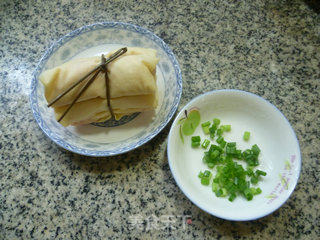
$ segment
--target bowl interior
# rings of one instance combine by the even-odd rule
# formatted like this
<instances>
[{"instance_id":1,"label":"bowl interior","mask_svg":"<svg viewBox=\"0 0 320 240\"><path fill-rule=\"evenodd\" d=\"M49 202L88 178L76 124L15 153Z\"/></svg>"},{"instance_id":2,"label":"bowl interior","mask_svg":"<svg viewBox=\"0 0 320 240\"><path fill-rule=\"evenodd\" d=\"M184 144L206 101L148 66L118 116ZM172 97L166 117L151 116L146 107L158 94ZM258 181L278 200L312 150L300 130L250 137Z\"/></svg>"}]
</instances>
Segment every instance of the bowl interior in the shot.
<instances>
[{"instance_id":1,"label":"bowl interior","mask_svg":"<svg viewBox=\"0 0 320 240\"><path fill-rule=\"evenodd\" d=\"M179 114L173 124L169 135L168 150L168 157L171 170L178 185L191 201L204 210L218 217L231 220L252 220L267 215L276 209L284 203L293 191L299 176L301 160L299 146L295 134L286 118L271 104L262 98L250 93L234 90L222 90L207 93L196 98L184 107ZM241 197L237 197L234 202L230 202L225 198L217 198L211 189L211 186L203 186L197 176L199 172L208 169L202 160L204 150L200 148L197 149L191 148L191 138L186 136L184 144L180 139L178 120L183 117L185 110L189 110L195 106L199 109L201 117L201 122L210 121L214 118L220 118L222 124L231 124L232 129L231 132L224 133L225 140L229 142L233 141L237 142L237 148L244 150L256 143L261 149L261 153L259 157L260 165L256 168L267 172L267 176L258 184L262 190L262 194L255 196L252 201L248 201ZM203 134L203 132L200 125L193 135L200 135L202 140L209 137ZM246 142L242 140L244 131L248 131L251 133L250 140Z\"/></svg>"},{"instance_id":2,"label":"bowl interior","mask_svg":"<svg viewBox=\"0 0 320 240\"><path fill-rule=\"evenodd\" d=\"M157 134L168 122L173 115L179 103L181 92L181 73L177 62L173 54L166 44L159 38L150 32L137 26L121 23L102 23L84 27L73 32L61 39L50 48L41 61L35 74L32 85L31 102L32 108L36 119L42 129L50 138L61 146L67 149L84 155L101 156L109 156L125 152L133 149L141 145L149 140ZM124 46L132 46L156 49L160 61L157 67L157 82L159 94L159 103L158 107L155 111L151 112L142 113L132 118L125 124L119 126L109 127L104 127L91 125L87 125L79 127L69 127L65 128L56 122L51 108L46 107L46 101L44 97L44 89L38 78L41 72L59 65L71 59L76 58L100 55Z\"/></svg>"}]
</instances>

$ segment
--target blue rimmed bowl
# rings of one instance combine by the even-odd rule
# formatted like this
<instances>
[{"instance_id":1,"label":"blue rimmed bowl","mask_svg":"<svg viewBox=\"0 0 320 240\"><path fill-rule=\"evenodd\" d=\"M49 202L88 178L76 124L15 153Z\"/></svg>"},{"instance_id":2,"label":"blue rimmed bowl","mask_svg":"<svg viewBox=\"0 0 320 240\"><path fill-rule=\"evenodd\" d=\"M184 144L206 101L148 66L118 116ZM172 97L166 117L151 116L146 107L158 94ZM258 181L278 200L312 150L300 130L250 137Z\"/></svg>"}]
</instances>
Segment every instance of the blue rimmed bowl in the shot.
<instances>
[{"instance_id":1,"label":"blue rimmed bowl","mask_svg":"<svg viewBox=\"0 0 320 240\"><path fill-rule=\"evenodd\" d=\"M163 129L173 116L178 106L180 100L182 89L182 80L179 65L173 53L164 41L151 32L138 26L126 23L116 22L104 22L82 27L66 35L53 44L45 53L35 70L31 85L31 91L30 98L31 106L35 119L45 134L54 142L60 146L70 151L80 154L90 156L109 156L121 154L137 148L150 140L154 137ZM66 128L57 123L54 117L53 110L46 106L47 102L44 96L44 89L38 78L42 71L52 68L72 59L76 58L100 55L103 53L117 49L124 46L151 48L156 49L160 60L157 66L157 82L159 94L159 104L156 111L137 114L125 118L119 122L111 122L103 124L90 125L86 125L78 127L71 126Z\"/></svg>"}]
</instances>

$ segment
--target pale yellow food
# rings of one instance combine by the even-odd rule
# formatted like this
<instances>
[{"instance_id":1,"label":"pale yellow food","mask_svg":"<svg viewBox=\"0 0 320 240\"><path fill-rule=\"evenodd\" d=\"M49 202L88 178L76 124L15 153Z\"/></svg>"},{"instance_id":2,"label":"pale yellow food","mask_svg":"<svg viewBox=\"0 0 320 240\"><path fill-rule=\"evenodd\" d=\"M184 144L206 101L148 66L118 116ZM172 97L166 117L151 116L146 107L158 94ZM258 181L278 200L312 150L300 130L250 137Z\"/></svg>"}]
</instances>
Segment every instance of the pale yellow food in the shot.
<instances>
[{"instance_id":1,"label":"pale yellow food","mask_svg":"<svg viewBox=\"0 0 320 240\"><path fill-rule=\"evenodd\" d=\"M156 66L159 60L156 55L156 51L152 49L138 48L128 48L127 52L112 62L108 64L108 74L110 81L110 89L111 105L115 115L116 119L135 112L141 112L156 109L157 103ZM65 126L91 123L105 121L111 117L107 104L106 93L106 89L104 73L101 72L90 86L78 100L60 123ZM98 65L99 65L102 57L95 57L76 59L44 72L39 77L45 88L45 97L48 102L52 101L55 97L64 91L70 86L84 76ZM58 119L76 96L86 81L84 81L53 105L55 113L56 119ZM106 56L111 56L112 52Z\"/></svg>"}]
</instances>

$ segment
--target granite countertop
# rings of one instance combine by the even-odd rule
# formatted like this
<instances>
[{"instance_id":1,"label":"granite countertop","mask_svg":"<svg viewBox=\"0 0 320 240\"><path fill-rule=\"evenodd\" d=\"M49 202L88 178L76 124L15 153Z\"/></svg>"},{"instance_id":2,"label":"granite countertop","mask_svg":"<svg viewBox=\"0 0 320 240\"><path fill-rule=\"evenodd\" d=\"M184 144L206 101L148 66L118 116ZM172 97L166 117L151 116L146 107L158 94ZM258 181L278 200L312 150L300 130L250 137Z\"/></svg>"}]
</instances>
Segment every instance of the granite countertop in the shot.
<instances>
[{"instance_id":1,"label":"granite countertop","mask_svg":"<svg viewBox=\"0 0 320 240\"><path fill-rule=\"evenodd\" d=\"M0 59L0 154L0 239L104 239L108 238L179 239L231 238L240 239L315 239L320 236L320 169L319 165L320 153L320 24L319 5L314 1L303 0L285 1L272 0L224 1L136 1L17 1L1 0L0 5L1 28ZM281 110L291 123L299 139L303 162L301 175L296 189L288 201L276 212L259 220L248 222L234 222L222 220L205 213L189 201L176 185L169 168L166 153L167 138L170 124L153 140L134 151L119 156L99 159L81 156L63 150L46 137L36 123L30 109L28 95L33 70L48 46L67 33L80 27L100 21L118 21L136 24L149 29L159 36L172 48L180 64L183 77L183 92L179 110L194 97L208 90L231 88L240 89L257 94L268 100ZM169 227L148 226L147 219L165 218L172 215ZM143 221L142 225L132 225L132 221ZM180 216L189 216L187 222Z\"/></svg>"}]
</instances>

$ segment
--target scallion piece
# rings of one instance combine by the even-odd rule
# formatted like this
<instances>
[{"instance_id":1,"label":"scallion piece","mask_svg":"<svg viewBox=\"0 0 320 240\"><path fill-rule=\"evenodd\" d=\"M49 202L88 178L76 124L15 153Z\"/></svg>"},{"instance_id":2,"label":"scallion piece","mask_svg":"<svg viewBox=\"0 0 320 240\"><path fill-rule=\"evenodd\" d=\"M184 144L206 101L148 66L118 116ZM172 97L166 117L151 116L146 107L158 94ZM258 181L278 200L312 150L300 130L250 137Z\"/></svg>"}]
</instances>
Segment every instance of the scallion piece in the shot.
<instances>
[{"instance_id":1,"label":"scallion piece","mask_svg":"<svg viewBox=\"0 0 320 240\"><path fill-rule=\"evenodd\" d=\"M222 189L217 189L219 190L215 191L216 196L219 197L223 195L223 193Z\"/></svg>"},{"instance_id":2,"label":"scallion piece","mask_svg":"<svg viewBox=\"0 0 320 240\"><path fill-rule=\"evenodd\" d=\"M206 164L208 165L207 166L211 169L215 166L215 164L211 162L210 162Z\"/></svg>"},{"instance_id":3,"label":"scallion piece","mask_svg":"<svg viewBox=\"0 0 320 240\"><path fill-rule=\"evenodd\" d=\"M213 133L214 134L217 129L218 128L214 125L212 125L209 129L210 133Z\"/></svg>"},{"instance_id":4,"label":"scallion piece","mask_svg":"<svg viewBox=\"0 0 320 240\"><path fill-rule=\"evenodd\" d=\"M200 142L191 142L191 146L194 148L199 147L200 146Z\"/></svg>"},{"instance_id":5,"label":"scallion piece","mask_svg":"<svg viewBox=\"0 0 320 240\"><path fill-rule=\"evenodd\" d=\"M208 178L202 177L201 180L201 184L204 185L209 185L210 181L210 179Z\"/></svg>"},{"instance_id":6,"label":"scallion piece","mask_svg":"<svg viewBox=\"0 0 320 240\"><path fill-rule=\"evenodd\" d=\"M245 189L247 190L243 190L245 191L243 192L247 200L249 201L253 199L253 195L250 189Z\"/></svg>"},{"instance_id":7,"label":"scallion piece","mask_svg":"<svg viewBox=\"0 0 320 240\"><path fill-rule=\"evenodd\" d=\"M222 193L221 197L226 197L228 192L227 191L225 188L222 188Z\"/></svg>"},{"instance_id":8,"label":"scallion piece","mask_svg":"<svg viewBox=\"0 0 320 240\"><path fill-rule=\"evenodd\" d=\"M206 126L202 128L204 133L207 134L209 134L210 133L209 128L209 126Z\"/></svg>"},{"instance_id":9,"label":"scallion piece","mask_svg":"<svg viewBox=\"0 0 320 240\"><path fill-rule=\"evenodd\" d=\"M220 128L216 130L218 131L216 132L218 136L221 136L223 134L223 130Z\"/></svg>"},{"instance_id":10,"label":"scallion piece","mask_svg":"<svg viewBox=\"0 0 320 240\"><path fill-rule=\"evenodd\" d=\"M235 155L233 156L237 159L241 159L242 158L241 154L242 156L241 151L242 150L237 149Z\"/></svg>"},{"instance_id":11,"label":"scallion piece","mask_svg":"<svg viewBox=\"0 0 320 240\"><path fill-rule=\"evenodd\" d=\"M255 195L262 193L262 190L260 188L256 188L255 191Z\"/></svg>"},{"instance_id":12,"label":"scallion piece","mask_svg":"<svg viewBox=\"0 0 320 240\"><path fill-rule=\"evenodd\" d=\"M220 119L215 118L213 119L213 123L216 127L217 126L220 124Z\"/></svg>"},{"instance_id":13,"label":"scallion piece","mask_svg":"<svg viewBox=\"0 0 320 240\"><path fill-rule=\"evenodd\" d=\"M227 143L227 146L232 147L236 147L236 142L231 142Z\"/></svg>"},{"instance_id":14,"label":"scallion piece","mask_svg":"<svg viewBox=\"0 0 320 240\"><path fill-rule=\"evenodd\" d=\"M258 144L254 144L251 148L252 151L254 155L258 156L261 150L260 149L257 145Z\"/></svg>"},{"instance_id":15,"label":"scallion piece","mask_svg":"<svg viewBox=\"0 0 320 240\"><path fill-rule=\"evenodd\" d=\"M258 177L254 176L252 176L251 179L251 183L253 184L257 184L259 180Z\"/></svg>"},{"instance_id":16,"label":"scallion piece","mask_svg":"<svg viewBox=\"0 0 320 240\"><path fill-rule=\"evenodd\" d=\"M257 170L256 173L257 177L258 176L262 175L260 176L265 176L268 174L266 172L259 170Z\"/></svg>"},{"instance_id":17,"label":"scallion piece","mask_svg":"<svg viewBox=\"0 0 320 240\"><path fill-rule=\"evenodd\" d=\"M209 129L210 137L213 139L215 135L216 130L216 126L214 125L212 125Z\"/></svg>"},{"instance_id":18,"label":"scallion piece","mask_svg":"<svg viewBox=\"0 0 320 240\"><path fill-rule=\"evenodd\" d=\"M218 190L219 185L217 183L213 182L212 185L212 191L215 192Z\"/></svg>"},{"instance_id":19,"label":"scallion piece","mask_svg":"<svg viewBox=\"0 0 320 240\"><path fill-rule=\"evenodd\" d=\"M223 140L223 142L222 140L220 144L219 142L220 147L223 148L226 146L226 141Z\"/></svg>"},{"instance_id":20,"label":"scallion piece","mask_svg":"<svg viewBox=\"0 0 320 240\"><path fill-rule=\"evenodd\" d=\"M207 139L205 139L202 144L202 146L201 144L202 148L206 149L209 145L210 143L211 142Z\"/></svg>"},{"instance_id":21,"label":"scallion piece","mask_svg":"<svg viewBox=\"0 0 320 240\"><path fill-rule=\"evenodd\" d=\"M212 174L211 173L210 171L206 170L204 172L204 177L209 178L210 178Z\"/></svg>"},{"instance_id":22,"label":"scallion piece","mask_svg":"<svg viewBox=\"0 0 320 240\"><path fill-rule=\"evenodd\" d=\"M211 125L210 121L208 121L206 122L201 124L202 127L210 126Z\"/></svg>"},{"instance_id":23,"label":"scallion piece","mask_svg":"<svg viewBox=\"0 0 320 240\"><path fill-rule=\"evenodd\" d=\"M216 145L212 144L210 147L209 152L211 152L215 150L218 150L221 154L223 151L224 150L220 147Z\"/></svg>"},{"instance_id":24,"label":"scallion piece","mask_svg":"<svg viewBox=\"0 0 320 240\"><path fill-rule=\"evenodd\" d=\"M247 170L247 174L249 177L254 175L253 168L252 167L248 167Z\"/></svg>"},{"instance_id":25,"label":"scallion piece","mask_svg":"<svg viewBox=\"0 0 320 240\"><path fill-rule=\"evenodd\" d=\"M211 152L210 156L212 159L216 159L220 154L221 153L217 150L213 150L215 151Z\"/></svg>"},{"instance_id":26,"label":"scallion piece","mask_svg":"<svg viewBox=\"0 0 320 240\"><path fill-rule=\"evenodd\" d=\"M262 192L260 188L250 188L250 190L253 195L257 195L261 193Z\"/></svg>"},{"instance_id":27,"label":"scallion piece","mask_svg":"<svg viewBox=\"0 0 320 240\"><path fill-rule=\"evenodd\" d=\"M192 136L192 139L191 137L192 142L200 142L201 140L200 136Z\"/></svg>"},{"instance_id":28,"label":"scallion piece","mask_svg":"<svg viewBox=\"0 0 320 240\"><path fill-rule=\"evenodd\" d=\"M209 185L210 181L212 175L210 171L206 170L205 172L204 170L203 176L201 178L201 184L204 185Z\"/></svg>"},{"instance_id":29,"label":"scallion piece","mask_svg":"<svg viewBox=\"0 0 320 240\"><path fill-rule=\"evenodd\" d=\"M192 136L191 139L191 146L194 148L198 147L199 145L200 147L200 143L201 139L200 136Z\"/></svg>"},{"instance_id":30,"label":"scallion piece","mask_svg":"<svg viewBox=\"0 0 320 240\"><path fill-rule=\"evenodd\" d=\"M221 136L219 136L216 140L217 143L219 144L224 141L224 138Z\"/></svg>"},{"instance_id":31,"label":"scallion piece","mask_svg":"<svg viewBox=\"0 0 320 240\"><path fill-rule=\"evenodd\" d=\"M234 193L230 194L230 195L228 199L230 202L234 201L235 197L236 199L236 195L237 194Z\"/></svg>"},{"instance_id":32,"label":"scallion piece","mask_svg":"<svg viewBox=\"0 0 320 240\"><path fill-rule=\"evenodd\" d=\"M243 137L244 141L248 141L250 137L250 133L251 132L245 131Z\"/></svg>"},{"instance_id":33,"label":"scallion piece","mask_svg":"<svg viewBox=\"0 0 320 240\"><path fill-rule=\"evenodd\" d=\"M231 130L231 125L221 125L221 130L222 128L224 132L230 132Z\"/></svg>"},{"instance_id":34,"label":"scallion piece","mask_svg":"<svg viewBox=\"0 0 320 240\"><path fill-rule=\"evenodd\" d=\"M205 134L209 134L210 133L209 129L210 127L210 123L211 125L210 121L208 121L206 122L201 124L203 131Z\"/></svg>"},{"instance_id":35,"label":"scallion piece","mask_svg":"<svg viewBox=\"0 0 320 240\"><path fill-rule=\"evenodd\" d=\"M208 163L209 157L210 159L209 155L204 155L202 161L203 159L203 163Z\"/></svg>"},{"instance_id":36,"label":"scallion piece","mask_svg":"<svg viewBox=\"0 0 320 240\"><path fill-rule=\"evenodd\" d=\"M236 147L228 146L227 144L226 150L226 154L229 155L235 155L237 152Z\"/></svg>"}]
</instances>

